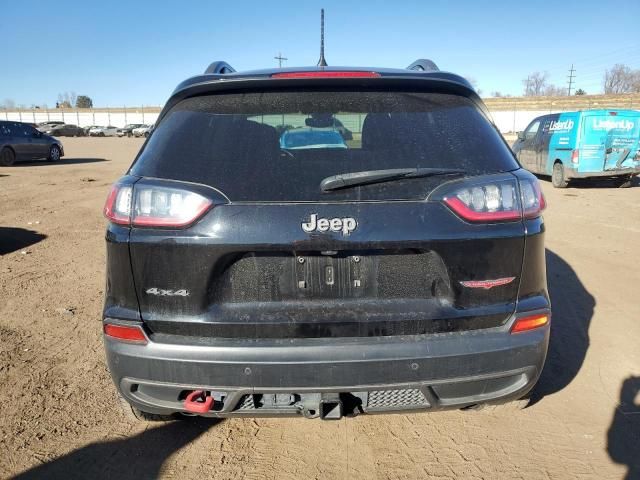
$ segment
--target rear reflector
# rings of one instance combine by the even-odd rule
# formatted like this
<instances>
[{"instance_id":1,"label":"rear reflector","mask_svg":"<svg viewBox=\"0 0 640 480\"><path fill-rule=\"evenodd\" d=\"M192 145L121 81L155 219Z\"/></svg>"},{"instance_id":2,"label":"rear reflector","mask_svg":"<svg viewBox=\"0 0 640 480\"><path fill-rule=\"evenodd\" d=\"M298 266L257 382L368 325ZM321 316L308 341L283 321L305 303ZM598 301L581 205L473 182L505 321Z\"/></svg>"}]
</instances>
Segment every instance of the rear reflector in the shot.
<instances>
[{"instance_id":1,"label":"rear reflector","mask_svg":"<svg viewBox=\"0 0 640 480\"><path fill-rule=\"evenodd\" d=\"M380 77L380 74L375 72L347 71L312 71L310 72L287 72L272 74L271 78L375 78Z\"/></svg>"},{"instance_id":2,"label":"rear reflector","mask_svg":"<svg viewBox=\"0 0 640 480\"><path fill-rule=\"evenodd\" d=\"M548 315L544 314L538 314L540 315L535 315L521 318L517 319L512 328L510 333L517 333L531 330L542 327L548 324L549 320Z\"/></svg>"},{"instance_id":3,"label":"rear reflector","mask_svg":"<svg viewBox=\"0 0 640 480\"><path fill-rule=\"evenodd\" d=\"M126 326L110 324L105 324L103 330L105 335L118 340L137 343L147 343L147 339L141 327L137 326Z\"/></svg>"},{"instance_id":4,"label":"rear reflector","mask_svg":"<svg viewBox=\"0 0 640 480\"><path fill-rule=\"evenodd\" d=\"M468 288L473 288L490 289L499 286L506 285L514 281L515 277L507 277L491 280L478 280L460 281L461 285L462 285Z\"/></svg>"}]
</instances>

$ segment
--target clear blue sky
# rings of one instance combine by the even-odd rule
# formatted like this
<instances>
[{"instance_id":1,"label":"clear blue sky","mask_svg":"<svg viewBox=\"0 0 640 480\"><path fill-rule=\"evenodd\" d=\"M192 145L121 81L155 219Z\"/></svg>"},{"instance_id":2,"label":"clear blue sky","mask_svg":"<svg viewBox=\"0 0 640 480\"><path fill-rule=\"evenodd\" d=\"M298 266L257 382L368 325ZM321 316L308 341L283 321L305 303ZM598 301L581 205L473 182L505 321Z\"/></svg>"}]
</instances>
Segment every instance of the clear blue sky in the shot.
<instances>
[{"instance_id":1,"label":"clear blue sky","mask_svg":"<svg viewBox=\"0 0 640 480\"><path fill-rule=\"evenodd\" d=\"M601 91L603 70L619 62L640 69L640 1L528 1L524 2L428 1L279 1L171 2L132 0L126 1L1 1L0 34L4 44L0 52L0 103L7 98L24 105L39 104L54 106L59 92L70 91L91 96L96 106L161 105L180 80L203 71L210 61L224 59L239 70L277 66L274 56L279 52L289 58L285 66L315 65L319 53L319 7L326 9L326 58L330 65L406 67L414 58L431 58L442 68L474 78L485 96L494 91L515 95L522 93L522 79L535 70L547 71L553 83L565 86L570 63L576 64L576 86L594 94Z\"/></svg>"}]
</instances>

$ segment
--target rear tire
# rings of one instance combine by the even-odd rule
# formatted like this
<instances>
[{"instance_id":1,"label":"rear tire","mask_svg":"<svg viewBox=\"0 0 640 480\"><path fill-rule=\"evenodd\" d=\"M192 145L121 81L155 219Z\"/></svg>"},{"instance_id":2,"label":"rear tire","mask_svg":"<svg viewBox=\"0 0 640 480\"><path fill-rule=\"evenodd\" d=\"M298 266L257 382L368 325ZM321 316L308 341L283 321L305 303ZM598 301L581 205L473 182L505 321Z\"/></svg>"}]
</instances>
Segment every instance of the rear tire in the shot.
<instances>
[{"instance_id":1,"label":"rear tire","mask_svg":"<svg viewBox=\"0 0 640 480\"><path fill-rule=\"evenodd\" d=\"M126 399L118 392L117 395L117 399L125 418L131 423L138 423L165 422L175 420L174 415L164 415L154 414L142 411L128 403Z\"/></svg>"},{"instance_id":2,"label":"rear tire","mask_svg":"<svg viewBox=\"0 0 640 480\"><path fill-rule=\"evenodd\" d=\"M552 183L553 187L558 188L566 188L568 185L568 181L565 176L564 168L561 162L554 163L552 174Z\"/></svg>"},{"instance_id":3,"label":"rear tire","mask_svg":"<svg viewBox=\"0 0 640 480\"><path fill-rule=\"evenodd\" d=\"M51 162L55 162L59 161L61 156L61 152L60 148L56 145L52 145L50 149L49 155L47 159L47 160Z\"/></svg>"},{"instance_id":4,"label":"rear tire","mask_svg":"<svg viewBox=\"0 0 640 480\"><path fill-rule=\"evenodd\" d=\"M0 151L0 166L12 166L15 161L15 152L11 149L7 147L6 147Z\"/></svg>"}]
</instances>

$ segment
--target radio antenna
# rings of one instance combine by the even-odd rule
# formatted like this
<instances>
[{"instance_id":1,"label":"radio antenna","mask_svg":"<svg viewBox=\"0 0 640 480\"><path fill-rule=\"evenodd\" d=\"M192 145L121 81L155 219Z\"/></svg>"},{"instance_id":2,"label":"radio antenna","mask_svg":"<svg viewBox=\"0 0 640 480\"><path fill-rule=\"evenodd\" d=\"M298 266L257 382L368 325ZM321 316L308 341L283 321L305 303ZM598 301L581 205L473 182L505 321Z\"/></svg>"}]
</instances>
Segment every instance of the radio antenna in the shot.
<instances>
[{"instance_id":1,"label":"radio antenna","mask_svg":"<svg viewBox=\"0 0 640 480\"><path fill-rule=\"evenodd\" d=\"M317 66L322 67L328 66L326 60L324 56L324 9L321 9L321 31L320 54L320 58L318 62Z\"/></svg>"}]
</instances>

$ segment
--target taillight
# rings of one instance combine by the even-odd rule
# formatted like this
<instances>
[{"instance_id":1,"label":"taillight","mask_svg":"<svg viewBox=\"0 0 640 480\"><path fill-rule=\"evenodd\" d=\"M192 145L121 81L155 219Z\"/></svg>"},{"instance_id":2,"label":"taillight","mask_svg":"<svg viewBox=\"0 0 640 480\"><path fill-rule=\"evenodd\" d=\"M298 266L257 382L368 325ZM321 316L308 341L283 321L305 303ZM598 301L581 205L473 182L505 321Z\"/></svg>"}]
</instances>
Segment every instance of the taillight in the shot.
<instances>
[{"instance_id":1,"label":"taillight","mask_svg":"<svg viewBox=\"0 0 640 480\"><path fill-rule=\"evenodd\" d=\"M144 332L140 326L128 326L109 324L104 324L103 330L105 335L118 340L128 342L146 344L147 342L147 338Z\"/></svg>"},{"instance_id":2,"label":"taillight","mask_svg":"<svg viewBox=\"0 0 640 480\"><path fill-rule=\"evenodd\" d=\"M517 179L502 176L493 179L489 178L485 181L459 182L459 186L453 187L445 193L439 199L461 218L470 222L487 223L516 221L525 218L534 218L540 215L546 204L539 184L535 177Z\"/></svg>"},{"instance_id":3,"label":"taillight","mask_svg":"<svg viewBox=\"0 0 640 480\"><path fill-rule=\"evenodd\" d=\"M516 319L516 320L511 329L511 333L517 333L531 330L542 327L548 324L549 320L549 316L546 314L540 314L520 318Z\"/></svg>"},{"instance_id":4,"label":"taillight","mask_svg":"<svg viewBox=\"0 0 640 480\"><path fill-rule=\"evenodd\" d=\"M180 228L191 224L203 215L212 205L211 200L197 193L178 188L139 183L134 186L128 185L115 185L108 196L104 211L105 216L112 222L118 224L147 227L167 227Z\"/></svg>"},{"instance_id":5,"label":"taillight","mask_svg":"<svg viewBox=\"0 0 640 480\"><path fill-rule=\"evenodd\" d=\"M579 162L579 150L577 149L573 149L575 150L572 150L571 158L571 162L574 164L580 163Z\"/></svg>"},{"instance_id":6,"label":"taillight","mask_svg":"<svg viewBox=\"0 0 640 480\"><path fill-rule=\"evenodd\" d=\"M183 227L189 225L201 216L213 204L210 200L196 193L175 188L146 185L140 186L136 185L134 189L134 205L132 219L132 226Z\"/></svg>"},{"instance_id":7,"label":"taillight","mask_svg":"<svg viewBox=\"0 0 640 480\"><path fill-rule=\"evenodd\" d=\"M537 179L533 178L524 180L520 178L519 182L521 191L521 198L523 209L523 218L535 218L539 216L546 207L546 202L539 183Z\"/></svg>"},{"instance_id":8,"label":"taillight","mask_svg":"<svg viewBox=\"0 0 640 480\"><path fill-rule=\"evenodd\" d=\"M112 223L127 225L130 223L130 219L132 203L132 186L128 185L119 185L117 184L112 186L104 207L103 213Z\"/></svg>"}]
</instances>

